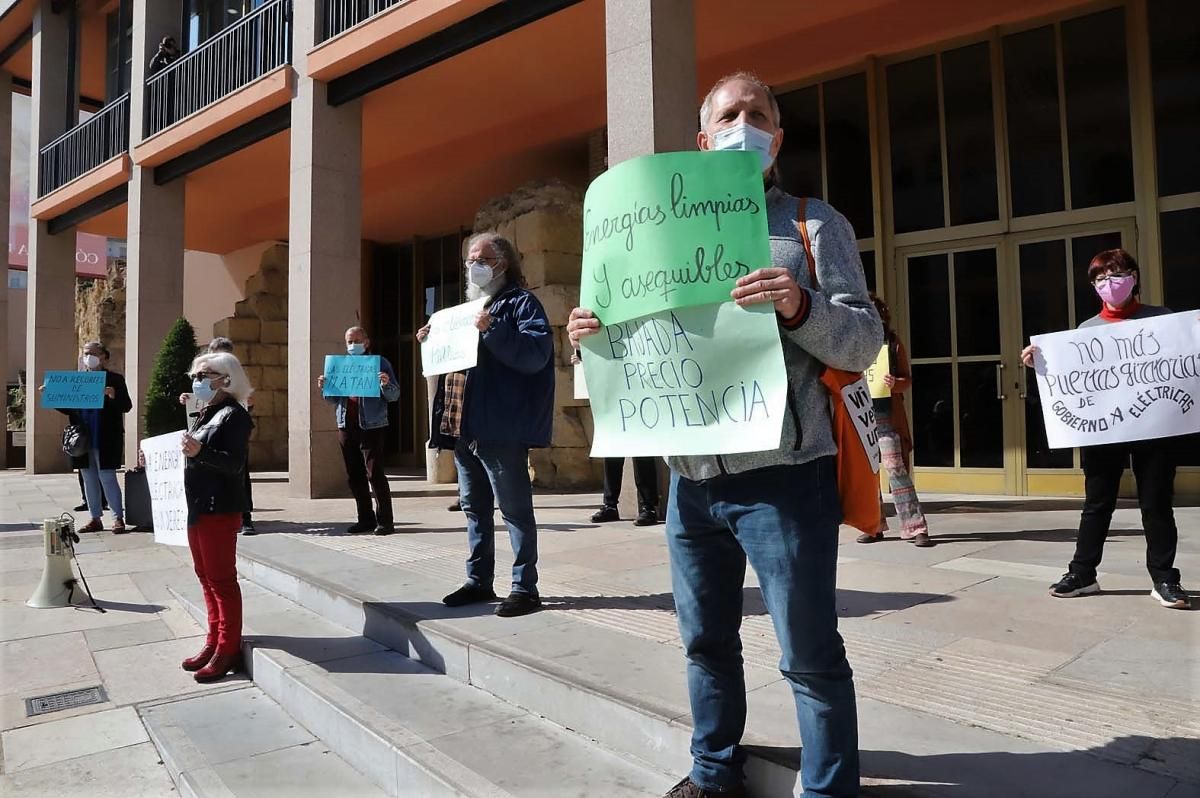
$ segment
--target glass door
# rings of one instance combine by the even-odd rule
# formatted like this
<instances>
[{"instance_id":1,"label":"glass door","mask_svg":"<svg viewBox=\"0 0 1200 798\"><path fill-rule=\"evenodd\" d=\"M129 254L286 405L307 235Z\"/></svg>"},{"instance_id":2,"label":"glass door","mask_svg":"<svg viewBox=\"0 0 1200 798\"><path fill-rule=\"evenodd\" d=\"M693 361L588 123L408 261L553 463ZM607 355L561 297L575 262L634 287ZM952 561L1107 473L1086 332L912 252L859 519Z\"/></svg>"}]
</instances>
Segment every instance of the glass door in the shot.
<instances>
[{"instance_id":1,"label":"glass door","mask_svg":"<svg viewBox=\"0 0 1200 798\"><path fill-rule=\"evenodd\" d=\"M1002 493L1015 489L1014 458L1005 442L1012 423L1008 389L1012 355L1005 348L1004 328L1009 304L1006 298L1002 241L999 237L958 243L951 247L902 250L899 254L901 289L907 300L907 330L900 331L911 352L913 386L909 395L914 443L914 475L919 489L937 492Z\"/></svg>"},{"instance_id":2,"label":"glass door","mask_svg":"<svg viewBox=\"0 0 1200 798\"><path fill-rule=\"evenodd\" d=\"M1018 353L1033 335L1077 328L1080 323L1099 312L1100 304L1087 277L1087 267L1093 256L1101 251L1119 247L1135 253L1134 222L1130 219L1013 236L1009 250L1012 254L1012 271L1019 300L1019 340L1013 343ZM1019 416L1020 468L1018 492L1037 495L1078 495L1082 493L1082 476L1077 449L1051 449L1047 446L1040 399L1035 375L1019 367L1019 377L1012 386L1021 405Z\"/></svg>"}]
</instances>

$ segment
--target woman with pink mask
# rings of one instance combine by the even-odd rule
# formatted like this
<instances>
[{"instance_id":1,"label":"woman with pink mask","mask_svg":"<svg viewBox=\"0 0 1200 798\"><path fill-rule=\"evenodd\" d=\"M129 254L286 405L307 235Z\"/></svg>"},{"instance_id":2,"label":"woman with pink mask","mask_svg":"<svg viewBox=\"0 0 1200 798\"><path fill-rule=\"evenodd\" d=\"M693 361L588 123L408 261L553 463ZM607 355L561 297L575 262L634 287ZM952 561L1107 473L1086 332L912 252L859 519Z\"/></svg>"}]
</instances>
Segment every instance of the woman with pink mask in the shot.
<instances>
[{"instance_id":1,"label":"woman with pink mask","mask_svg":"<svg viewBox=\"0 0 1200 798\"><path fill-rule=\"evenodd\" d=\"M1180 583L1180 573L1174 566L1178 534L1173 512L1173 501L1177 454L1175 439L1168 438L1081 447L1085 485L1085 494L1075 552L1067 573L1049 589L1053 597L1065 598L1097 593L1100 589L1096 576L1125 468L1132 465L1147 544L1146 564L1154 585L1150 595L1167 608L1190 609L1190 598ZM1139 300L1139 269L1133 257L1121 248L1098 253L1089 264L1088 277L1101 301L1101 312L1080 324L1080 328L1169 314L1170 310L1164 307L1141 304ZM1026 366L1032 366L1036 347L1030 345L1022 351L1022 360Z\"/></svg>"}]
</instances>

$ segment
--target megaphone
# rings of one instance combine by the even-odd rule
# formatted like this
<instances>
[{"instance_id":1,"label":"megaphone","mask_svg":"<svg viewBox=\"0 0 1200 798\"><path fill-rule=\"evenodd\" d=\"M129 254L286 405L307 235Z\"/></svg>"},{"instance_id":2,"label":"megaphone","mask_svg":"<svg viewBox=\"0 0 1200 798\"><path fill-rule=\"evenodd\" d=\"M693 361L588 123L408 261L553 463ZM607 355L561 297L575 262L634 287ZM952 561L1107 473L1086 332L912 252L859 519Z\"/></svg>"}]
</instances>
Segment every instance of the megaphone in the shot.
<instances>
[{"instance_id":1,"label":"megaphone","mask_svg":"<svg viewBox=\"0 0 1200 798\"><path fill-rule=\"evenodd\" d=\"M79 541L75 532L73 519L68 516L46 519L42 523L46 558L42 577L32 596L26 601L26 606L33 608L54 608L71 606L75 577L70 561L73 550L71 544L72 540Z\"/></svg>"}]
</instances>

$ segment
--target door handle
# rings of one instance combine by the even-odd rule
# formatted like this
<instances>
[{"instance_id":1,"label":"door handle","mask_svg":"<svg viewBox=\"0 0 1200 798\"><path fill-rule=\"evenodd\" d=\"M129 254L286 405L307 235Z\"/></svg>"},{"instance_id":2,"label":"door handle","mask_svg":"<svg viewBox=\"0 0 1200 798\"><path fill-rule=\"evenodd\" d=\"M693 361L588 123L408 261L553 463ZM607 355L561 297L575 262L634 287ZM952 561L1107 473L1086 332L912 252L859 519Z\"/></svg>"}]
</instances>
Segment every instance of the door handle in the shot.
<instances>
[{"instance_id":1,"label":"door handle","mask_svg":"<svg viewBox=\"0 0 1200 798\"><path fill-rule=\"evenodd\" d=\"M996 369L996 398L1002 401L1007 398L1003 387L1003 376L1004 364L1001 362L997 362L995 367Z\"/></svg>"}]
</instances>

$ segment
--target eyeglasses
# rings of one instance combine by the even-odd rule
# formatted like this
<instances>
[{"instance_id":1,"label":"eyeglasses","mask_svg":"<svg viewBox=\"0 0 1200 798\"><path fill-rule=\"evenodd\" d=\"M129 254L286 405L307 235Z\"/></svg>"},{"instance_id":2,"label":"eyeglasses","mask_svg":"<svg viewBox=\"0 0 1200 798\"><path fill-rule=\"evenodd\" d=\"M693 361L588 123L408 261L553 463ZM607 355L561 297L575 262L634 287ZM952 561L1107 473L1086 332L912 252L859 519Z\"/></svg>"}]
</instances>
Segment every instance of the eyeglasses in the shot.
<instances>
[{"instance_id":1,"label":"eyeglasses","mask_svg":"<svg viewBox=\"0 0 1200 798\"><path fill-rule=\"evenodd\" d=\"M192 380L213 379L222 377L225 375L210 371L203 371L188 375Z\"/></svg>"},{"instance_id":2,"label":"eyeglasses","mask_svg":"<svg viewBox=\"0 0 1200 798\"><path fill-rule=\"evenodd\" d=\"M469 269L473 264L480 263L490 264L490 263L501 260L499 257L478 257L480 258L475 258L464 260L464 267Z\"/></svg>"},{"instance_id":3,"label":"eyeglasses","mask_svg":"<svg viewBox=\"0 0 1200 798\"><path fill-rule=\"evenodd\" d=\"M1115 278L1118 279L1128 278L1133 276L1133 272L1111 272L1107 274L1097 277L1093 282L1094 285L1100 285L1106 283L1110 280Z\"/></svg>"}]
</instances>

